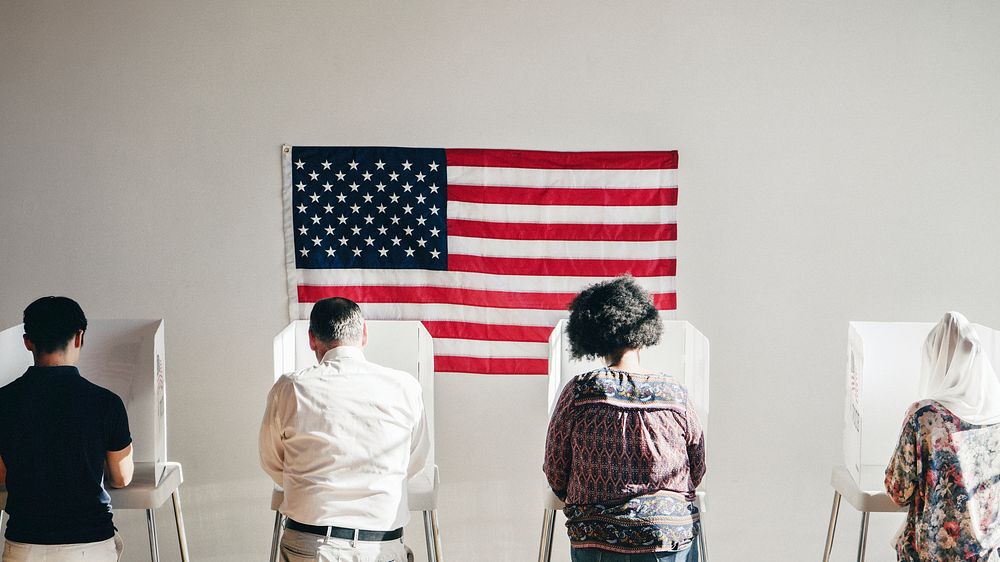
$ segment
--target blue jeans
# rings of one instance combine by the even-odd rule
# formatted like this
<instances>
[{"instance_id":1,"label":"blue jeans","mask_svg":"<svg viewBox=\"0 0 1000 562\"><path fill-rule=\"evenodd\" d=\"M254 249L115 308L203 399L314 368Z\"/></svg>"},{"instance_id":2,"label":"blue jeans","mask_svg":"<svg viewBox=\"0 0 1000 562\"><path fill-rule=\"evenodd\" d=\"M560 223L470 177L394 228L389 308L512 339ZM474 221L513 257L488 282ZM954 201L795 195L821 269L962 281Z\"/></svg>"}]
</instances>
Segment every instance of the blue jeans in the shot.
<instances>
[{"instance_id":1,"label":"blue jeans","mask_svg":"<svg viewBox=\"0 0 1000 562\"><path fill-rule=\"evenodd\" d=\"M571 548L571 562L698 562L698 555L696 547L693 542L687 549L681 551L639 554L624 554L592 548L585 548L581 549Z\"/></svg>"}]
</instances>

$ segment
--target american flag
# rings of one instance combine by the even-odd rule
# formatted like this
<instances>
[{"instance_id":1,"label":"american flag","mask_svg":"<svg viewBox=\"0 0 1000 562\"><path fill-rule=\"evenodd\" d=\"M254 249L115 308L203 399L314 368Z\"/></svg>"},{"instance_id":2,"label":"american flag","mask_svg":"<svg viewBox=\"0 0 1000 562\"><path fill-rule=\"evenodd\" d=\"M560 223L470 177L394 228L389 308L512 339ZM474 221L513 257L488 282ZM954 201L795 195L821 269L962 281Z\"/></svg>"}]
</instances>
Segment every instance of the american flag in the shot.
<instances>
[{"instance_id":1,"label":"american flag","mask_svg":"<svg viewBox=\"0 0 1000 562\"><path fill-rule=\"evenodd\" d=\"M577 292L593 283L629 272L652 294L658 310L675 310L677 152L556 152L513 150L376 147L284 147L286 248L292 318L307 318L314 301L335 295L357 301L369 320L421 320L434 339L436 373L546 375L549 337L557 321L568 316L567 306Z\"/></svg>"}]
</instances>

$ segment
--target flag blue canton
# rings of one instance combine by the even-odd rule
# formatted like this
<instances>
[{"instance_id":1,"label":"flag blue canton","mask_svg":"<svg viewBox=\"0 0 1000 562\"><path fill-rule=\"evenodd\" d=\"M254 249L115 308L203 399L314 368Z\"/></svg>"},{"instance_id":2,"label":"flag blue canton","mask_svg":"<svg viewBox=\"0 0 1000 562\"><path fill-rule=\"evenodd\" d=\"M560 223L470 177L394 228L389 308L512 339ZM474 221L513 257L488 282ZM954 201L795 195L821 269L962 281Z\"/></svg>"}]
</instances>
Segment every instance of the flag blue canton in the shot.
<instances>
[{"instance_id":1,"label":"flag blue canton","mask_svg":"<svg viewBox=\"0 0 1000 562\"><path fill-rule=\"evenodd\" d=\"M296 268L307 269L363 268L370 269L447 269L447 175L444 149L368 147L294 147L292 154L292 211Z\"/></svg>"}]
</instances>

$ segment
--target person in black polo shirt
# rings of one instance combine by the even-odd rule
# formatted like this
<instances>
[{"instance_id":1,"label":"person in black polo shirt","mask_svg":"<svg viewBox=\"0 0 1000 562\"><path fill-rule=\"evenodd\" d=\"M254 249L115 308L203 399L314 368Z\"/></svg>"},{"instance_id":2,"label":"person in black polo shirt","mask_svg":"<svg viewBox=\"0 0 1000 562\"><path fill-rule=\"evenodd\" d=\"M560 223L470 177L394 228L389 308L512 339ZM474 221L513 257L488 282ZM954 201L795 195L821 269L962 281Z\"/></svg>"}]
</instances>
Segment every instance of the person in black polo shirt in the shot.
<instances>
[{"instance_id":1,"label":"person in black polo shirt","mask_svg":"<svg viewBox=\"0 0 1000 562\"><path fill-rule=\"evenodd\" d=\"M22 376L0 389L0 483L6 484L8 520L1 562L117 561L123 548L113 523L109 497L105 486L124 487L131 481L133 470L131 438L124 404L116 394L83 379L75 366L80 355L88 320L77 302L65 297L43 297L24 309L24 344L34 357L34 365Z\"/></svg>"}]
</instances>

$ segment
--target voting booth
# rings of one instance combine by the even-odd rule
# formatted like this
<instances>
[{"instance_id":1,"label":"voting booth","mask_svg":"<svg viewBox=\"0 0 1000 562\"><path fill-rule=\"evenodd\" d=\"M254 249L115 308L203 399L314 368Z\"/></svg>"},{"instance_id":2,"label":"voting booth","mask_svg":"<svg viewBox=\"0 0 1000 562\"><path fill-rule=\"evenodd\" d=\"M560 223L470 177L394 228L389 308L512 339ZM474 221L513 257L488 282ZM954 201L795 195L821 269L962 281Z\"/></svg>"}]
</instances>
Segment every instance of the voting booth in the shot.
<instances>
[{"instance_id":1,"label":"voting booth","mask_svg":"<svg viewBox=\"0 0 1000 562\"><path fill-rule=\"evenodd\" d=\"M164 503L168 495L173 499L183 560L188 560L177 489L183 480L180 464L168 462L167 449L165 349L163 319L89 320L78 365L81 375L88 380L117 394L125 405L132 437L135 472L132 484L122 489L108 489L114 509L145 509L149 523L151 556L155 562L158 558L152 510ZM23 341L23 325L18 325L0 332L0 386L7 385L22 375L33 362L32 354L25 348ZM5 502L5 495L0 495L0 510Z\"/></svg>"},{"instance_id":2,"label":"voting booth","mask_svg":"<svg viewBox=\"0 0 1000 562\"><path fill-rule=\"evenodd\" d=\"M848 330L848 344L844 425L844 463L849 473L862 490L879 490L883 489L884 471L896 446L907 408L919 399L919 382L924 341L936 324L932 322L850 322ZM1000 365L1000 332L989 327L973 324L984 350L992 365Z\"/></svg>"},{"instance_id":3,"label":"voting booth","mask_svg":"<svg viewBox=\"0 0 1000 562\"><path fill-rule=\"evenodd\" d=\"M429 437L430 448L426 463L418 475L409 481L408 502L410 510L422 512L429 561L439 562L441 558L440 536L437 521L437 496L440 481L435 463L434 414L434 356L431 336L419 321L366 321L368 332L368 342L364 349L365 359L377 364L409 373L420 381ZM309 348L309 320L296 320L284 328L273 340L274 362L273 376L276 381L281 375L297 371L317 364L316 353ZM272 495L271 508L276 511L274 532L272 539L271 560L276 560L283 518L279 510L284 497L280 488L275 488Z\"/></svg>"},{"instance_id":4,"label":"voting booth","mask_svg":"<svg viewBox=\"0 0 1000 562\"><path fill-rule=\"evenodd\" d=\"M884 489L885 470L896 448L907 408L920 399L919 388L924 341L937 323L933 322L856 322L849 322L845 385L846 389L843 438L844 465L833 469L831 479L834 495L823 560L828 561L831 554L841 499L847 499L849 504L862 513L858 550L859 560L865 555L870 514L905 511L889 499ZM1000 365L1000 332L985 326L973 324L985 354L993 365Z\"/></svg>"},{"instance_id":5,"label":"voting booth","mask_svg":"<svg viewBox=\"0 0 1000 562\"><path fill-rule=\"evenodd\" d=\"M694 408L707 436L709 415L709 340L691 324L685 321L662 320L663 331L659 344L640 350L641 361L645 368L668 374L688 389L690 403ZM566 330L568 320L560 320L549 337L548 398L547 402L549 415L553 413L558 398L564 387L574 376L607 366L600 358L588 360L572 359L569 340ZM562 509L564 505L550 490L547 483L543 483L544 520L538 562L549 562L551 555L556 510ZM705 491L698 490L698 506L702 513L702 523L698 546L702 562L707 562L707 552L704 521L705 503Z\"/></svg>"}]
</instances>

